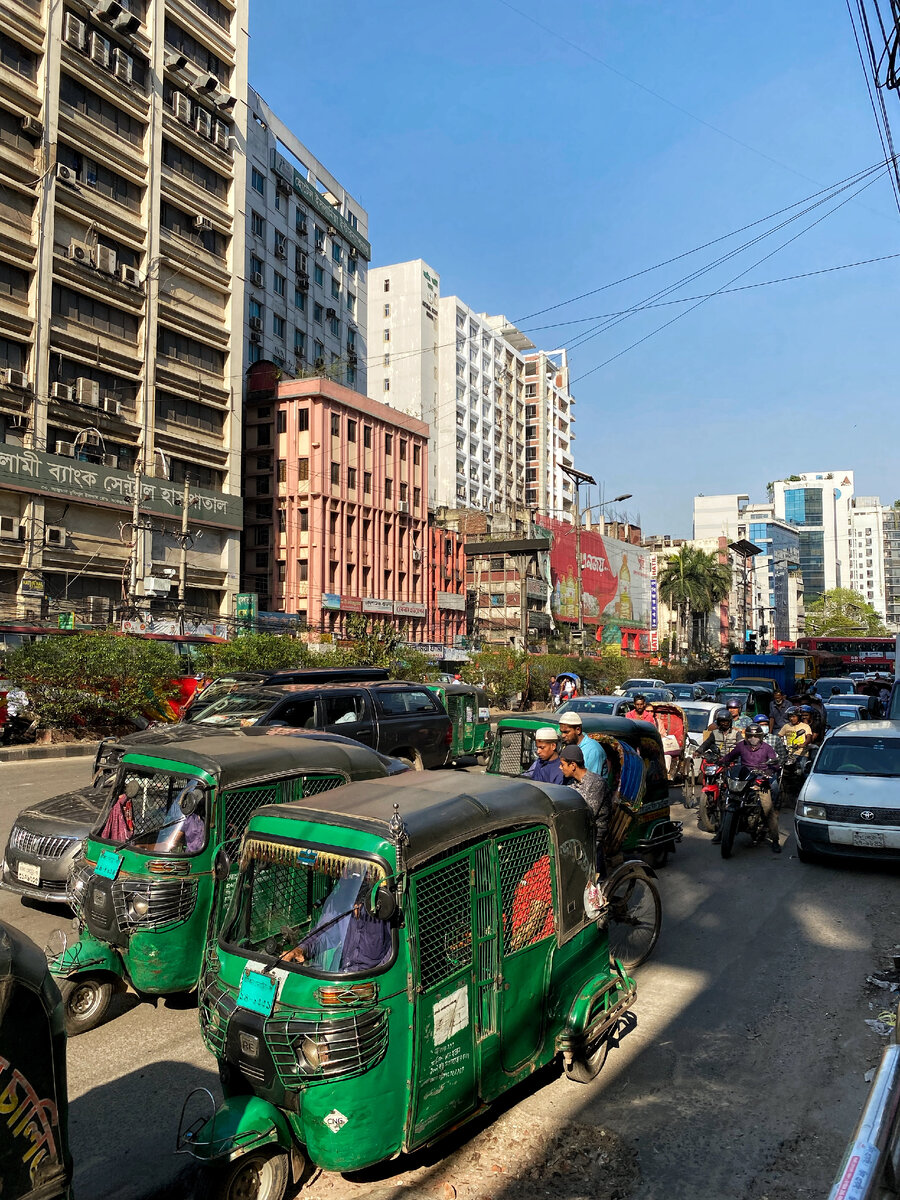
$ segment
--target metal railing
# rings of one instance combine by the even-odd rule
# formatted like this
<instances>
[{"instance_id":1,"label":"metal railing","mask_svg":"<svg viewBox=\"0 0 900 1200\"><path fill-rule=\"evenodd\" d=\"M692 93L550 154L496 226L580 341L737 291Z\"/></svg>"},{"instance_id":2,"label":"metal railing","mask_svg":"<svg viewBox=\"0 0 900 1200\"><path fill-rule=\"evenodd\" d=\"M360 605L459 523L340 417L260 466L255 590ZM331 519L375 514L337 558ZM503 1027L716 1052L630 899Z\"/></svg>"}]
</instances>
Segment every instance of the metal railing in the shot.
<instances>
[{"instance_id":1,"label":"metal railing","mask_svg":"<svg viewBox=\"0 0 900 1200\"><path fill-rule=\"evenodd\" d=\"M840 1170L829 1194L829 1200L881 1200L900 1195L900 1046L898 1029L896 1025L891 1044L885 1049L864 1109L842 1162Z\"/></svg>"}]
</instances>

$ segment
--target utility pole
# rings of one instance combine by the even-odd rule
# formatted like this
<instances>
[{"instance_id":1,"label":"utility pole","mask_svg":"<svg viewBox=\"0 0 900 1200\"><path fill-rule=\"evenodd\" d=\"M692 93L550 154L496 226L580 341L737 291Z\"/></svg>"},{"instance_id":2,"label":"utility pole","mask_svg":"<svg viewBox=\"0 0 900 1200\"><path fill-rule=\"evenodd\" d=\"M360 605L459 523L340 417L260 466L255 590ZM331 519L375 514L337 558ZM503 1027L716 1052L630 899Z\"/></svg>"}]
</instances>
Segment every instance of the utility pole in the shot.
<instances>
[{"instance_id":1,"label":"utility pole","mask_svg":"<svg viewBox=\"0 0 900 1200\"><path fill-rule=\"evenodd\" d=\"M129 602L132 606L135 606L138 566L139 538L141 534L139 523L141 491L141 474L142 466L140 453L135 458L134 470L132 516L131 524L132 532L132 549L130 565Z\"/></svg>"},{"instance_id":2,"label":"utility pole","mask_svg":"<svg viewBox=\"0 0 900 1200\"><path fill-rule=\"evenodd\" d=\"M189 490L189 474L185 473L182 501L182 512L180 542L180 557L178 595L180 620L183 622L185 603L187 560L187 545L190 538L188 528L189 506L190 501Z\"/></svg>"},{"instance_id":3,"label":"utility pole","mask_svg":"<svg viewBox=\"0 0 900 1200\"><path fill-rule=\"evenodd\" d=\"M583 608L582 597L583 588L582 581L582 564L581 547L582 515L580 503L580 485L585 484L596 486L596 480L591 476L574 468L562 465L560 469L574 481L576 489L575 502L575 546L576 568L575 576L576 598L576 627L579 632L579 640L582 646L584 642Z\"/></svg>"}]
</instances>

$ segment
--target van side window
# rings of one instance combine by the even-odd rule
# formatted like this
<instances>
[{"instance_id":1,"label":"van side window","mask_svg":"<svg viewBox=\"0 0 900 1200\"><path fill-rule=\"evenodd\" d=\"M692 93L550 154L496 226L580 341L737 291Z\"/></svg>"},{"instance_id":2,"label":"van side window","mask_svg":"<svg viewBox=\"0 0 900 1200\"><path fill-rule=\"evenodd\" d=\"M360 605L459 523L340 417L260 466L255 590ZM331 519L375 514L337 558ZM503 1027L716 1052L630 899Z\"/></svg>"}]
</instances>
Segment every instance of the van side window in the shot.
<instances>
[{"instance_id":1,"label":"van side window","mask_svg":"<svg viewBox=\"0 0 900 1200\"><path fill-rule=\"evenodd\" d=\"M301 728L312 729L317 728L316 715L316 700L313 698L293 699L285 702L273 712L266 723L270 725L281 725L293 728Z\"/></svg>"},{"instance_id":2,"label":"van side window","mask_svg":"<svg viewBox=\"0 0 900 1200\"><path fill-rule=\"evenodd\" d=\"M323 698L324 710L324 725L357 723L365 717L364 701L361 695L343 694L336 696L331 696Z\"/></svg>"},{"instance_id":3,"label":"van side window","mask_svg":"<svg viewBox=\"0 0 900 1200\"><path fill-rule=\"evenodd\" d=\"M404 715L408 713L427 712L436 712L436 707L430 693L423 691L394 691L378 690L377 695L380 708L386 715Z\"/></svg>"},{"instance_id":4,"label":"van side window","mask_svg":"<svg viewBox=\"0 0 900 1200\"><path fill-rule=\"evenodd\" d=\"M503 950L507 956L554 934L556 930L553 893L549 830L545 827L538 827L498 840L497 846L502 910Z\"/></svg>"}]
</instances>

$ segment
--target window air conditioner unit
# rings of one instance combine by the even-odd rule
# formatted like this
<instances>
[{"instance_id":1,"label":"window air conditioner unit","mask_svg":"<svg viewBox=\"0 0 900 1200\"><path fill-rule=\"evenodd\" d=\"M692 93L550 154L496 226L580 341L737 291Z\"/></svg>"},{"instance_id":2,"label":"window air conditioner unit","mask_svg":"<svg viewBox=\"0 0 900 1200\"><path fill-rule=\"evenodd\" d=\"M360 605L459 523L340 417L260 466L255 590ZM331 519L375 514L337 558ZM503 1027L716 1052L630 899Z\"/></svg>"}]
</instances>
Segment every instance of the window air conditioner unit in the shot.
<instances>
[{"instance_id":1,"label":"window air conditioner unit","mask_svg":"<svg viewBox=\"0 0 900 1200\"><path fill-rule=\"evenodd\" d=\"M117 79L126 84L131 84L133 77L133 59L127 54L119 48L115 48L113 55L113 71Z\"/></svg>"},{"instance_id":2,"label":"window air conditioner unit","mask_svg":"<svg viewBox=\"0 0 900 1200\"><path fill-rule=\"evenodd\" d=\"M28 115L20 117L19 123L23 134L27 137L34 140L40 140L43 136L43 123L35 117Z\"/></svg>"},{"instance_id":3,"label":"window air conditioner unit","mask_svg":"<svg viewBox=\"0 0 900 1200\"><path fill-rule=\"evenodd\" d=\"M253 330L250 334L250 342L253 344L261 344L262 340L262 333L257 330Z\"/></svg>"},{"instance_id":4,"label":"window air conditioner unit","mask_svg":"<svg viewBox=\"0 0 900 1200\"><path fill-rule=\"evenodd\" d=\"M222 89L213 97L213 101L216 107L230 113L234 108L237 103L237 97L229 94Z\"/></svg>"},{"instance_id":5,"label":"window air conditioner unit","mask_svg":"<svg viewBox=\"0 0 900 1200\"><path fill-rule=\"evenodd\" d=\"M417 549L413 549L412 558L414 562L420 562L422 559L422 554L421 550Z\"/></svg>"},{"instance_id":6,"label":"window air conditioner unit","mask_svg":"<svg viewBox=\"0 0 900 1200\"><path fill-rule=\"evenodd\" d=\"M90 447L94 449L100 448L102 445L102 438L100 434L91 432L86 432L84 436L84 443L86 447Z\"/></svg>"},{"instance_id":7,"label":"window air conditioner unit","mask_svg":"<svg viewBox=\"0 0 900 1200\"><path fill-rule=\"evenodd\" d=\"M116 262L117 258L116 251L107 247L98 245L96 249L96 258L97 268L105 273L112 275L116 273Z\"/></svg>"},{"instance_id":8,"label":"window air conditioner unit","mask_svg":"<svg viewBox=\"0 0 900 1200\"><path fill-rule=\"evenodd\" d=\"M47 525L45 528L45 543L50 546L63 546L65 543L65 530L61 527Z\"/></svg>"},{"instance_id":9,"label":"window air conditioner unit","mask_svg":"<svg viewBox=\"0 0 900 1200\"><path fill-rule=\"evenodd\" d=\"M140 272L135 268L122 263L119 267L119 279L129 286L140 289L141 285Z\"/></svg>"},{"instance_id":10,"label":"window air conditioner unit","mask_svg":"<svg viewBox=\"0 0 900 1200\"><path fill-rule=\"evenodd\" d=\"M349 256L353 259L358 259L358 251L352 244L349 248Z\"/></svg>"},{"instance_id":11,"label":"window air conditioner unit","mask_svg":"<svg viewBox=\"0 0 900 1200\"><path fill-rule=\"evenodd\" d=\"M201 136L209 140L212 136L212 126L213 120L210 114L202 108L198 108L195 117L195 130Z\"/></svg>"},{"instance_id":12,"label":"window air conditioner unit","mask_svg":"<svg viewBox=\"0 0 900 1200\"><path fill-rule=\"evenodd\" d=\"M81 377L76 380L75 387L75 396L78 403L94 407L98 407L100 398L100 387L99 383L91 379L85 377Z\"/></svg>"},{"instance_id":13,"label":"window air conditioner unit","mask_svg":"<svg viewBox=\"0 0 900 1200\"><path fill-rule=\"evenodd\" d=\"M9 387L24 390L29 388L29 380L27 375L23 371L10 368L0 370L0 384Z\"/></svg>"},{"instance_id":14,"label":"window air conditioner unit","mask_svg":"<svg viewBox=\"0 0 900 1200\"><path fill-rule=\"evenodd\" d=\"M308 236L308 226L305 221L296 224L296 231L299 236L306 237Z\"/></svg>"},{"instance_id":15,"label":"window air conditioner unit","mask_svg":"<svg viewBox=\"0 0 900 1200\"><path fill-rule=\"evenodd\" d=\"M112 24L114 29L119 32L128 35L135 33L139 28L141 24L140 18L134 14L123 10L114 20Z\"/></svg>"},{"instance_id":16,"label":"window air conditioner unit","mask_svg":"<svg viewBox=\"0 0 900 1200\"><path fill-rule=\"evenodd\" d=\"M61 163L57 163L55 174L57 181L73 186L76 184L76 172L70 167Z\"/></svg>"},{"instance_id":17,"label":"window air conditioner unit","mask_svg":"<svg viewBox=\"0 0 900 1200\"><path fill-rule=\"evenodd\" d=\"M276 257L283 259L287 258L287 251L286 244L282 242L277 242L274 251Z\"/></svg>"},{"instance_id":18,"label":"window air conditioner unit","mask_svg":"<svg viewBox=\"0 0 900 1200\"><path fill-rule=\"evenodd\" d=\"M73 398L73 387L59 382L55 382L50 385L50 399L66 402L71 402Z\"/></svg>"},{"instance_id":19,"label":"window air conditioner unit","mask_svg":"<svg viewBox=\"0 0 900 1200\"><path fill-rule=\"evenodd\" d=\"M67 251L67 257L72 260L87 266L94 266L94 261L93 248L84 242L72 239L69 244Z\"/></svg>"},{"instance_id":20,"label":"window air conditioner unit","mask_svg":"<svg viewBox=\"0 0 900 1200\"><path fill-rule=\"evenodd\" d=\"M63 38L66 44L80 50L85 48L87 32L86 24L71 12L65 14Z\"/></svg>"},{"instance_id":21,"label":"window air conditioner unit","mask_svg":"<svg viewBox=\"0 0 900 1200\"><path fill-rule=\"evenodd\" d=\"M264 278L262 272L253 272L252 279L254 286L261 287L264 285Z\"/></svg>"},{"instance_id":22,"label":"window air conditioner unit","mask_svg":"<svg viewBox=\"0 0 900 1200\"><path fill-rule=\"evenodd\" d=\"M214 138L216 146L224 150L228 150L230 139L229 128L227 124L220 121L215 121L215 133Z\"/></svg>"},{"instance_id":23,"label":"window air conditioner unit","mask_svg":"<svg viewBox=\"0 0 900 1200\"><path fill-rule=\"evenodd\" d=\"M177 119L183 123L187 124L191 124L191 102L188 96L180 92L173 92L172 97L172 107Z\"/></svg>"},{"instance_id":24,"label":"window air conditioner unit","mask_svg":"<svg viewBox=\"0 0 900 1200\"><path fill-rule=\"evenodd\" d=\"M198 90L202 92L208 92L215 91L219 86L219 81L217 76L212 73L207 73L200 76L196 85Z\"/></svg>"},{"instance_id":25,"label":"window air conditioner unit","mask_svg":"<svg viewBox=\"0 0 900 1200\"><path fill-rule=\"evenodd\" d=\"M58 441L55 444L55 454L59 456L71 458L75 456L75 446L74 442Z\"/></svg>"},{"instance_id":26,"label":"window air conditioner unit","mask_svg":"<svg viewBox=\"0 0 900 1200\"><path fill-rule=\"evenodd\" d=\"M310 284L308 275L298 275L296 281L296 288L303 292L308 292Z\"/></svg>"},{"instance_id":27,"label":"window air conditioner unit","mask_svg":"<svg viewBox=\"0 0 900 1200\"><path fill-rule=\"evenodd\" d=\"M251 316L248 323L251 330L262 330L262 321L261 317Z\"/></svg>"},{"instance_id":28,"label":"window air conditioner unit","mask_svg":"<svg viewBox=\"0 0 900 1200\"><path fill-rule=\"evenodd\" d=\"M409 503L406 501L399 501L397 504L397 511L400 513L409 513Z\"/></svg>"},{"instance_id":29,"label":"window air conditioner unit","mask_svg":"<svg viewBox=\"0 0 900 1200\"><path fill-rule=\"evenodd\" d=\"M336 317L336 310L330 307L326 309L326 318L330 319Z\"/></svg>"},{"instance_id":30,"label":"window air conditioner unit","mask_svg":"<svg viewBox=\"0 0 900 1200\"><path fill-rule=\"evenodd\" d=\"M108 415L121 416L121 404L117 399L110 397L105 397L100 406Z\"/></svg>"},{"instance_id":31,"label":"window air conditioner unit","mask_svg":"<svg viewBox=\"0 0 900 1200\"><path fill-rule=\"evenodd\" d=\"M90 45L89 54L91 59L95 64L104 68L108 68L110 64L111 50L111 45L108 39L93 31L90 35L89 47Z\"/></svg>"},{"instance_id":32,"label":"window air conditioner unit","mask_svg":"<svg viewBox=\"0 0 900 1200\"><path fill-rule=\"evenodd\" d=\"M105 467L112 468L118 468L118 457L114 454L104 454L102 457L102 462Z\"/></svg>"},{"instance_id":33,"label":"window air conditioner unit","mask_svg":"<svg viewBox=\"0 0 900 1200\"><path fill-rule=\"evenodd\" d=\"M8 418L7 422L9 431L23 432L27 430L29 426L29 416L20 414L14 414Z\"/></svg>"},{"instance_id":34,"label":"window air conditioner unit","mask_svg":"<svg viewBox=\"0 0 900 1200\"><path fill-rule=\"evenodd\" d=\"M210 219L200 214L198 214L193 217L193 227L196 232L213 231L213 224Z\"/></svg>"},{"instance_id":35,"label":"window air conditioner unit","mask_svg":"<svg viewBox=\"0 0 900 1200\"><path fill-rule=\"evenodd\" d=\"M24 542L25 538L25 525L20 523L16 517L4 516L0 518L0 537Z\"/></svg>"}]
</instances>

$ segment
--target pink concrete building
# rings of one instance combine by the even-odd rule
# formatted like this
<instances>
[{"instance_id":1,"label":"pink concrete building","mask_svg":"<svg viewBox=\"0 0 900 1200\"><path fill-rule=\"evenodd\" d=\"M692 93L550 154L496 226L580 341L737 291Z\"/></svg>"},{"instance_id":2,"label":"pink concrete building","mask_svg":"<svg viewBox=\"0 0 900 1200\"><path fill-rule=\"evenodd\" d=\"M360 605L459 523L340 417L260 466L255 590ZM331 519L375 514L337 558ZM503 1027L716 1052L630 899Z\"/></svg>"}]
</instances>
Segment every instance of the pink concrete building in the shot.
<instances>
[{"instance_id":1,"label":"pink concrete building","mask_svg":"<svg viewBox=\"0 0 900 1200\"><path fill-rule=\"evenodd\" d=\"M300 614L311 631L342 636L348 615L361 612L403 626L409 641L425 641L428 631L427 424L329 380L318 378L280 382L274 392L249 390L244 428L245 524L242 587L259 593L259 609Z\"/></svg>"}]
</instances>

